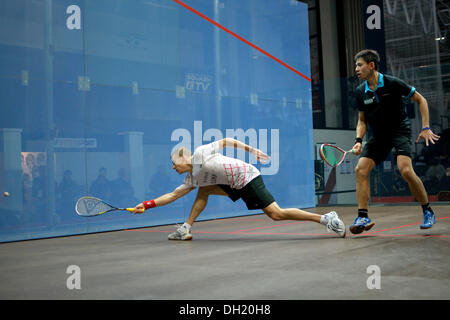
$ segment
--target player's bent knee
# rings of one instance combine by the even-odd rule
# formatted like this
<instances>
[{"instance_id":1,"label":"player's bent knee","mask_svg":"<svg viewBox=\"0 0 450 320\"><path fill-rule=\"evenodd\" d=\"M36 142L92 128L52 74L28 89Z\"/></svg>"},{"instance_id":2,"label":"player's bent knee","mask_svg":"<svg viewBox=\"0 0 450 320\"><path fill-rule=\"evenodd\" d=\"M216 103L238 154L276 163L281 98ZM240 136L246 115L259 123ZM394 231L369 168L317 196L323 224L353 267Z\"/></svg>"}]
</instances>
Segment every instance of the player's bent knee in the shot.
<instances>
[{"instance_id":1,"label":"player's bent knee","mask_svg":"<svg viewBox=\"0 0 450 320\"><path fill-rule=\"evenodd\" d=\"M283 215L281 211L281 210L276 209L272 208L268 210L264 210L264 211L272 220L277 221L283 220Z\"/></svg>"},{"instance_id":2,"label":"player's bent knee","mask_svg":"<svg viewBox=\"0 0 450 320\"><path fill-rule=\"evenodd\" d=\"M270 214L269 217L274 221L278 221L283 220L282 216L280 214L274 213L275 214Z\"/></svg>"},{"instance_id":3,"label":"player's bent knee","mask_svg":"<svg viewBox=\"0 0 450 320\"><path fill-rule=\"evenodd\" d=\"M355 168L355 174L360 177L368 177L370 172L370 170L368 168L362 167L358 165Z\"/></svg>"},{"instance_id":4,"label":"player's bent knee","mask_svg":"<svg viewBox=\"0 0 450 320\"><path fill-rule=\"evenodd\" d=\"M374 167L376 165L374 161L373 160L369 158L363 157L358 162L356 167L355 168L355 173L358 179L359 178L365 178L369 177L371 171Z\"/></svg>"},{"instance_id":5,"label":"player's bent knee","mask_svg":"<svg viewBox=\"0 0 450 320\"><path fill-rule=\"evenodd\" d=\"M410 175L410 171L407 169L401 169L403 170L399 170L402 177L407 179Z\"/></svg>"},{"instance_id":6,"label":"player's bent knee","mask_svg":"<svg viewBox=\"0 0 450 320\"><path fill-rule=\"evenodd\" d=\"M414 176L414 172L411 167L402 167L404 168L399 168L400 174L405 178L413 177Z\"/></svg>"}]
</instances>

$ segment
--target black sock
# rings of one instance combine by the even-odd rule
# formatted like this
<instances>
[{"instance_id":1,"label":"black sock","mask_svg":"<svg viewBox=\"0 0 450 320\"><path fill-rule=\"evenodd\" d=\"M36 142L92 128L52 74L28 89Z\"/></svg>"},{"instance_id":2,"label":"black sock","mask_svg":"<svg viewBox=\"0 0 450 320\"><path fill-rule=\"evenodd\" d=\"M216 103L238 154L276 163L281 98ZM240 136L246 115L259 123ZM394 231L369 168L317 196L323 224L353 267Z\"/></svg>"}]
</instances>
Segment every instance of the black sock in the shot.
<instances>
[{"instance_id":1,"label":"black sock","mask_svg":"<svg viewBox=\"0 0 450 320\"><path fill-rule=\"evenodd\" d=\"M358 217L367 218L368 216L368 209L358 209Z\"/></svg>"},{"instance_id":2,"label":"black sock","mask_svg":"<svg viewBox=\"0 0 450 320\"><path fill-rule=\"evenodd\" d=\"M428 204L422 205L422 209L425 214L426 209L427 210L433 212L429 204L430 203L426 203Z\"/></svg>"}]
</instances>

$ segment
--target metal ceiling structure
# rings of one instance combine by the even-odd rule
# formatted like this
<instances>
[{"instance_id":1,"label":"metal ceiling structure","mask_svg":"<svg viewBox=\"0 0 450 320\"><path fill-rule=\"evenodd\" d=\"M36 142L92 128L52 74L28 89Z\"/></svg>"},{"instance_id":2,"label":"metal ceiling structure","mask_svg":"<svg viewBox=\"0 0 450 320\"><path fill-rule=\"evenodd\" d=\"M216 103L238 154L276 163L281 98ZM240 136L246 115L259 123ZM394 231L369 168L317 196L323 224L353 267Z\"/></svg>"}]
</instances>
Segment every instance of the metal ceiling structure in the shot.
<instances>
[{"instance_id":1,"label":"metal ceiling structure","mask_svg":"<svg viewBox=\"0 0 450 320\"><path fill-rule=\"evenodd\" d=\"M448 112L450 108L450 14L450 4L448 0L384 0L384 6L386 49L388 72L403 79L407 82L415 85L422 94L427 98L430 108L430 121L441 130L448 127Z\"/></svg>"}]
</instances>

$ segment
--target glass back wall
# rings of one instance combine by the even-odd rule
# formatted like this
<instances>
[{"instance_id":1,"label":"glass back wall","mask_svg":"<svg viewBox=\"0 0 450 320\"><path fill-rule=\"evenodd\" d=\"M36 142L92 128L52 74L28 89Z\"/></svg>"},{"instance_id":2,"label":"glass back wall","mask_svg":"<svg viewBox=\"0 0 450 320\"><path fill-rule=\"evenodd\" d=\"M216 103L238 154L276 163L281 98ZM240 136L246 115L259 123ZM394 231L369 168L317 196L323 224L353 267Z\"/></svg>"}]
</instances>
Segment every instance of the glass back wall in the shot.
<instances>
[{"instance_id":1,"label":"glass back wall","mask_svg":"<svg viewBox=\"0 0 450 320\"><path fill-rule=\"evenodd\" d=\"M93 218L83 218L76 215L74 205L79 197L87 195L99 197L115 205L128 207L171 191L185 180L172 170L171 151L182 144L193 150L200 145L225 137L233 137L265 151L271 156L271 163L256 165L263 174L266 184L281 206L314 207L314 176L306 172L314 172L310 81L299 75L311 76L307 5L296 1L236 1L186 0L187 9L179 1L159 0L5 0L0 3L0 188L11 195L0 197L0 241L8 241L132 228L182 222L188 216L196 191L167 206L155 208L141 215L115 213ZM259 213L247 210L243 202L234 203L225 197L210 198L209 205L199 218L207 219ZM256 163L253 157L226 149L225 154ZM199 16L193 9L235 33L231 34ZM239 39L237 35L264 51L260 51Z\"/></svg>"}]
</instances>

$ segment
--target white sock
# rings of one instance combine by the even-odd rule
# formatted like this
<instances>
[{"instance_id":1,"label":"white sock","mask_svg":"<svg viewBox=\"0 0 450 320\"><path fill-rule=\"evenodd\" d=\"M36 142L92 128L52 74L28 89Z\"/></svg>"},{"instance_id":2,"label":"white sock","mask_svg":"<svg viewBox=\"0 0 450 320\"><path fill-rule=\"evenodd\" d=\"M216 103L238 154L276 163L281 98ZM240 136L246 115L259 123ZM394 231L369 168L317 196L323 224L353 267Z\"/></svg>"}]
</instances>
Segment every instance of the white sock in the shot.
<instances>
[{"instance_id":1,"label":"white sock","mask_svg":"<svg viewBox=\"0 0 450 320\"><path fill-rule=\"evenodd\" d=\"M321 224L323 225L327 225L328 221L327 217L326 215L322 215L320 221Z\"/></svg>"},{"instance_id":2,"label":"white sock","mask_svg":"<svg viewBox=\"0 0 450 320\"><path fill-rule=\"evenodd\" d=\"M191 228L191 225L185 222L182 226L183 227L187 229L188 230L192 229Z\"/></svg>"}]
</instances>

